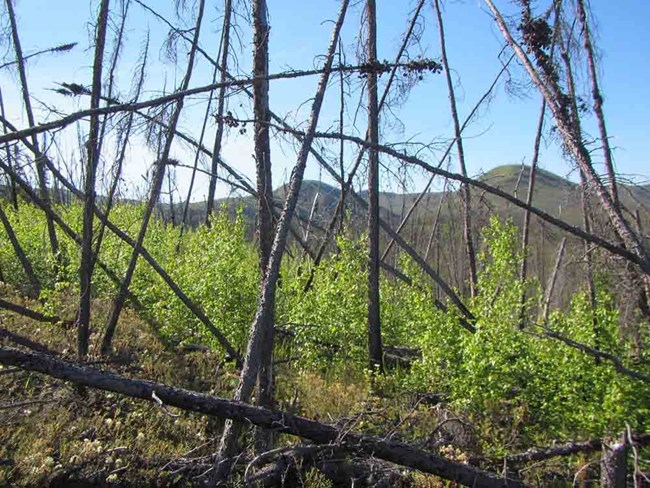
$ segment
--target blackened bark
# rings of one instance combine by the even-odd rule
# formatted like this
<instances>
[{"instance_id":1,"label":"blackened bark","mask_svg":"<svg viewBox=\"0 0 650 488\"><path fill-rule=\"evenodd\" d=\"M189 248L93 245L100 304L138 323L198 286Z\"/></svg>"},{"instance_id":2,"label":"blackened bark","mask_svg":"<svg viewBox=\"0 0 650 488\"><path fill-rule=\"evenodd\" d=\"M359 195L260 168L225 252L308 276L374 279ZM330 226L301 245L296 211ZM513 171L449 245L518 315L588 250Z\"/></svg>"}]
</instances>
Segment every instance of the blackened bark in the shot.
<instances>
[{"instance_id":1,"label":"blackened bark","mask_svg":"<svg viewBox=\"0 0 650 488\"><path fill-rule=\"evenodd\" d=\"M149 197L140 228L133 250L128 267L117 295L114 301L113 307L101 345L101 353L104 355L108 354L121 312L125 304L131 282L147 231L149 222L159 198L164 180L165 168L169 161L169 156L177 125L184 103L184 98L179 98L175 106L165 137L165 142L159 158L154 164L153 175ZM185 91L188 87L191 79L204 11L205 0L201 0L199 4L192 46L189 56L185 75L179 91Z\"/></svg>"},{"instance_id":2,"label":"blackened bark","mask_svg":"<svg viewBox=\"0 0 650 488\"><path fill-rule=\"evenodd\" d=\"M601 463L601 486L604 488L625 488L627 485L627 456L629 448L624 439L619 441L614 441L610 443L604 442L603 447Z\"/></svg>"},{"instance_id":3,"label":"blackened bark","mask_svg":"<svg viewBox=\"0 0 650 488\"><path fill-rule=\"evenodd\" d=\"M271 322L275 307L275 298L281 262L284 254L292 218L295 211L307 161L313 140L329 77L338 38L350 0L343 0L327 54L325 65L312 106L307 133L304 138L294 166L284 207L278 223L268 264L261 287L257 312L252 324L244 365L241 372L239 384L234 396L235 401L246 402L250 399L258 374L261 357L261 350L265 345L263 341L265 337L263 327ZM217 463L212 475L212 480L216 483L222 483L230 473L232 465L232 455L236 450L240 431L242 427L241 423L226 422L219 447Z\"/></svg>"},{"instance_id":4,"label":"blackened bark","mask_svg":"<svg viewBox=\"0 0 650 488\"><path fill-rule=\"evenodd\" d=\"M99 140L100 134L99 115L92 115L90 119L90 126L88 138L86 143L87 153L85 175L83 221L81 256L79 272L80 297L77 318L77 353L80 360L87 355L89 346L89 330L91 310L91 289L94 264L93 245L93 235L96 175L100 154ZM109 0L102 0L97 19L91 100L91 110L98 108L101 100L103 60L109 11Z\"/></svg>"},{"instance_id":5,"label":"blackened bark","mask_svg":"<svg viewBox=\"0 0 650 488\"><path fill-rule=\"evenodd\" d=\"M259 242L260 283L264 282L265 274L269 261L274 238L273 209L273 197L269 124L270 120L269 107L269 82L265 79L268 75L269 39L270 30L266 0L254 0L253 5L254 44L253 61L253 76L259 79L253 83L254 127L254 142L257 188L257 231ZM274 310L270 310L269 314L265 316L265 322L260 324L263 346L260 351L260 362L257 374L257 405L272 409L274 405L273 391L274 385L272 360L274 344ZM273 448L273 432L264 432L257 430L256 435L256 448L259 453ZM224 81L226 76L223 70L222 75Z\"/></svg>"},{"instance_id":6,"label":"blackened bark","mask_svg":"<svg viewBox=\"0 0 650 488\"><path fill-rule=\"evenodd\" d=\"M224 120L223 116L225 108L226 94L226 86L224 85L219 90L216 115L217 127L213 148L211 162L211 177L210 177L206 207L205 224L210 226L210 217L213 211L216 188L218 164L220 159L224 128ZM224 17L222 31L220 65L221 69L220 82L225 84L227 80L228 61L230 46L230 37L232 10L232 4L231 0L225 0L224 5Z\"/></svg>"},{"instance_id":7,"label":"blackened bark","mask_svg":"<svg viewBox=\"0 0 650 488\"><path fill-rule=\"evenodd\" d=\"M383 372L383 359L380 316L380 288L379 281L380 277L379 254L379 156L376 149L371 148L368 152L368 263L368 303L367 316L369 359L371 369L378 372ZM368 130L367 137L370 144L377 145L379 141L379 120L377 75L374 70L370 70L367 76L368 105ZM366 62L372 65L377 61L377 46L376 7L375 0L367 0L366 5Z\"/></svg>"}]
</instances>

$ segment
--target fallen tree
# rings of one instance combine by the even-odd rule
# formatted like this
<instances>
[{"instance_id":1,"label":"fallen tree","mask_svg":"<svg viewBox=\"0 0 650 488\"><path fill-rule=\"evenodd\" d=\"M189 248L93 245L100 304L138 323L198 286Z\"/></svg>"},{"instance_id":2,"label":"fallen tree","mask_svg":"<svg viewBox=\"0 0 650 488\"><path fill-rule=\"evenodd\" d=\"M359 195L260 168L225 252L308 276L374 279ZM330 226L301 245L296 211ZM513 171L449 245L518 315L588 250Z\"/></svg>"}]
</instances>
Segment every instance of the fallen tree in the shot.
<instances>
[{"instance_id":1,"label":"fallen tree","mask_svg":"<svg viewBox=\"0 0 650 488\"><path fill-rule=\"evenodd\" d=\"M44 354L24 351L2 346L0 350L0 364L38 372L80 385L112 392L186 410L238 421L243 421L279 432L296 436L318 444L335 444L344 450L360 453L457 482L467 486L498 487L506 486L515 487L526 486L520 481L503 477L417 449L405 443L386 441L377 437L351 432L344 432L332 426L284 412L275 411L150 381L130 378L116 374L82 366Z\"/></svg>"}]
</instances>

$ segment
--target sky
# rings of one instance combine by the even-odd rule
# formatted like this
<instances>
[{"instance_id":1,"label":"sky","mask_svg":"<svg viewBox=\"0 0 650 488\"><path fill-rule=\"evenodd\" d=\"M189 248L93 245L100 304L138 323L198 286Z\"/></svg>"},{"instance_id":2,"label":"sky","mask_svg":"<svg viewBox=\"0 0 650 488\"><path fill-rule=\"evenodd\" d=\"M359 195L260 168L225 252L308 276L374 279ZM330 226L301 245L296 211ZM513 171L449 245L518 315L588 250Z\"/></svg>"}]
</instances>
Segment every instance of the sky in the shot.
<instances>
[{"instance_id":1,"label":"sky","mask_svg":"<svg viewBox=\"0 0 650 488\"><path fill-rule=\"evenodd\" d=\"M650 71L650 38L643 23L650 17L649 0L591 0L594 33L599 55L599 75L616 168L624 177L646 183L650 176L646 146L649 136L650 97L646 89ZM36 101L38 123L89 106L89 98L69 99L53 91L61 81L90 85L92 73L93 24L99 2L75 0L15 0L23 51L27 54L64 43L79 43L70 53L38 56L28 62L28 78L32 96ZM498 165L530 163L541 96L529 86L522 68L514 62L507 77L496 87L489 104L483 107L464 134L468 173L476 176ZM482 0L445 0L443 11L449 60L457 96L459 115L462 121L491 84L507 55L500 55L504 42ZM334 0L268 0L270 36L270 73L294 69L309 69L322 65L340 3ZM409 150L419 149L422 158L436 165L453 133L444 74L427 74L407 95L382 115L381 143L411 142ZM181 81L187 56L187 44L178 43L178 64L168 58L163 47L168 28L133 0L129 6L125 45L116 74L118 96L128 98L144 42L149 33L149 65L143 100L173 90ZM318 76L271 82L270 103L273 111L302 128L306 127L311 99L316 91ZM377 0L379 58L393 60L415 5L415 0ZM126 196L143 195L147 187L145 176L155 155L140 136L131 139L122 190ZM240 77L250 76L252 46L247 1L236 0L238 30L232 52L230 70ZM254 182L253 148L250 131L241 136L236 129L229 131L222 157ZM428 178L419 169L406 171L395 162L383 158L382 189L393 191L420 191ZM408 48L410 58L421 55L438 61L440 54L437 25L430 0L422 10L419 43ZM17 73L11 68L0 68L0 81L7 117L20 128L28 126L20 99ZM78 134L83 138L89 127L86 120L58 135L57 147L47 149L61 165L74 169L79 167ZM363 91L357 76L352 75L344 86L348 95L344 130L361 137L365 130L366 112L357 106ZM200 45L216 59L221 28L223 1L207 0ZM272 145L273 176L275 187L287 181L296 158L296 144L276 136ZM571 163L564 158L557 140L551 134L548 123L539 166L564 176L576 179ZM357 0L348 11L342 35L347 64L355 64L363 2ZM208 99L205 93L187 101L178 128L198 140ZM339 92L338 75L330 82L318 130L338 130ZM186 0L188 11L178 19L171 0L145 0L177 26L190 29L196 3ZM200 86L212 82L212 67L203 59L198 59L190 86ZM250 103L245 96L234 94L227 106L238 118L250 118ZM171 155L192 166L195 154L182 144L175 144ZM184 200L191 171L177 168L175 185ZM332 183L316 162L310 159L305 177ZM199 176L191 200L203 200L207 192L207 178ZM112 15L111 46L122 0L111 0ZM0 64L11 59L11 44L5 39L0 46ZM103 154L106 173L114 158L115 149L108 143ZM205 135L204 145L212 147L215 122L212 118ZM325 152L335 160L339 146L330 143ZM356 148L346 145L346 165L352 161ZM587 133L596 135L593 119L585 119ZM513 2L501 0L496 5L508 12ZM218 185L218 196L230 194L225 184ZM448 163L451 170L459 171L455 156ZM3 6L1 21L6 28L6 14ZM596 163L603 159L595 152Z\"/></svg>"}]
</instances>

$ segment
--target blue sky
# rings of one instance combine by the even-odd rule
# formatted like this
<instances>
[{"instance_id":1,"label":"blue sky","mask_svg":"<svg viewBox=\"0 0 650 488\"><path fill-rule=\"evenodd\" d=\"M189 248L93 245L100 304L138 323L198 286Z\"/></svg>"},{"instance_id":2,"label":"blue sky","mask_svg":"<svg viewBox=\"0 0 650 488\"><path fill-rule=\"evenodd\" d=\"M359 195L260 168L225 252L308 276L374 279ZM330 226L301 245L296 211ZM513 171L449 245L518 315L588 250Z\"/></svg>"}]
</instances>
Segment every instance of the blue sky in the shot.
<instances>
[{"instance_id":1,"label":"blue sky","mask_svg":"<svg viewBox=\"0 0 650 488\"><path fill-rule=\"evenodd\" d=\"M650 38L643 24L650 16L650 2L643 0L610 1L594 0L590 1L596 22L595 33L600 55L600 73L608 125L615 152L616 167L622 174L644 182L649 176L646 144L650 134L648 116L650 109L647 81L650 70ZM90 84L92 59L92 23L98 3L78 0L52 2L41 0L16 0L16 7L23 48L26 54L69 41L79 43L71 53L54 56L42 56L29 62L28 75L33 98L64 113L88 106L89 99L68 100L50 90L62 81ZM502 82L497 88L489 105L466 131L467 170L475 175L501 164L529 162L541 98L534 90L523 88L513 97ZM464 118L490 84L501 66L497 57L504 43L481 0L446 1L444 9L447 47L457 91L460 117ZM325 52L340 2L333 0L306 1L268 0L271 29L270 50L270 72L312 68L323 61L318 56ZM387 144L408 140L435 145L422 156L434 163L453 132L444 75L427 75L405 101L384 118L382 137ZM184 67L178 68L161 53L167 28L134 2L130 7L126 43L117 77L120 94L127 95L146 31L150 32L150 70L147 78L145 98L160 94L165 83L169 92L180 81ZM306 122L310 103L318 81L317 77L272 82L270 98L273 111L300 125ZM415 1L378 0L379 58L392 59L400 43ZM147 185L142 178L153 156L138 137L132 141L125 176L127 193L143 193ZM240 136L233 130L224 149L224 159L254 180L251 135ZM27 124L21 110L16 73L3 68L0 72L0 84L9 118L22 128ZM413 57L420 54L436 59L439 55L437 28L431 3L426 3L420 44L408 50ZM216 58L222 2L208 0L200 45ZM275 183L279 185L287 179L295 158L295 144L276 141L272 147ZM208 96L200 96L188 102L179 127L197 139ZM563 159L556 140L548 139L543 148L540 165L559 174L573 176L571 164ZM250 28L240 19L239 42L235 47L238 65L231 70L242 77L250 73ZM357 1L347 15L342 41L348 49L348 62L354 62L354 46L357 41L362 3ZM339 85L331 82L319 128L325 131L337 126ZM61 136L58 157L69 164L78 161L75 128ZM353 127L357 99L350 98L345 129L356 134L363 134L365 119L363 111L357 112L357 127ZM197 66L191 86L210 83L212 70L202 59ZM178 24L170 0L147 0L150 5ZM228 107L243 119L251 114L244 97L232 97ZM419 190L426 178L418 171L411 171L407 190ZM306 177L331 182L314 161L310 161ZM172 149L175 156L192 165L192 153L179 144ZM385 171L382 187L395 191L402 187ZM526 82L526 78L519 66L512 65L512 82ZM179 171L176 178L180 191L186 191L188 171ZM207 183L201 177L193 200L204 199ZM38 121L54 117L39 104ZM209 126L205 145L212 146L213 126ZM400 171L396 162L385 161L392 173ZM111 147L104 154L107 166L113 160ZM239 14L248 15L244 2L239 1ZM181 44L179 59L184 62L187 49ZM496 4L507 10L512 2L501 0ZM595 134L592 120L586 120L586 129ZM5 56L10 45L5 42L0 51ZM87 121L77 127L83 134L87 129ZM117 10L121 2L112 0L111 5ZM227 194L226 187L219 187L219 195ZM351 88L358 98L360 86ZM456 159L451 160L451 168L457 170ZM345 149L350 156L354 153L351 146Z\"/></svg>"}]
</instances>

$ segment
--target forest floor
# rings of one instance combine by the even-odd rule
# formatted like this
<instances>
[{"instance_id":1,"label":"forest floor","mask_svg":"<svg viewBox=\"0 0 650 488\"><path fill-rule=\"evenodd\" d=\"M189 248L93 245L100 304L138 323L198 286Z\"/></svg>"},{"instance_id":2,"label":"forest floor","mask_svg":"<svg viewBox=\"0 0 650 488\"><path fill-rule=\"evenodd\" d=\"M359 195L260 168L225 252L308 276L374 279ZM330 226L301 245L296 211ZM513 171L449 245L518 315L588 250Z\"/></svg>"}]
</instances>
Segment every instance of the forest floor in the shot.
<instances>
[{"instance_id":1,"label":"forest floor","mask_svg":"<svg viewBox=\"0 0 650 488\"><path fill-rule=\"evenodd\" d=\"M0 486L190 486L196 478L211 468L222 425L222 420L91 389L85 389L36 373L0 366ZM340 426L399 439L417 440L425 448L427 443L441 444L431 435L444 414L439 405L428 404L425 398L416 399L371 388L368 378L343 371L301 371L287 363L278 366L277 403L280 409ZM129 310L122 317L111 358L101 358L91 352L87 366L229 398L238 382L238 372L215 352L203 347L172 349L153 330ZM29 338L70 359L74 359L76 332L72 327L39 323L7 312L0 312L0 325L9 331ZM356 466L369 483L384 480L394 486L442 486L438 478L401 470L386 464L359 461L364 467ZM299 484L316 487L332 486L332 482L316 469L306 469ZM93 302L93 324L104 324L111 305L105 299ZM0 293L6 299L35 309L39 305L20 297L6 287ZM445 453L462 460L464 455L447 444ZM239 463L242 468L253 458L253 453L243 452ZM277 444L289 445L300 440L282 435ZM99 335L95 330L90 340L97 344ZM454 429L445 428L448 441ZM234 477L234 487L244 481ZM15 346L4 338L3 344ZM70 308L75 301L70 296Z\"/></svg>"}]
</instances>

